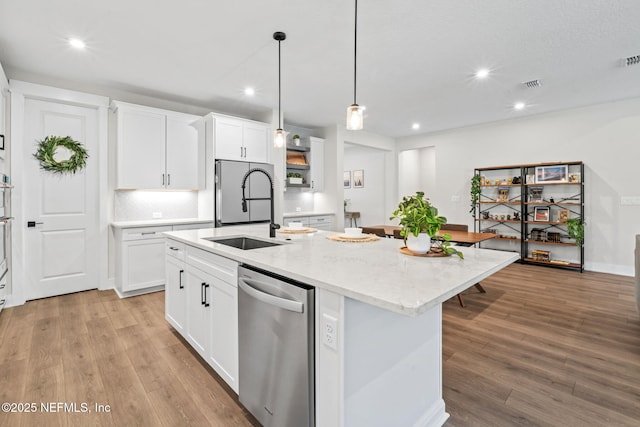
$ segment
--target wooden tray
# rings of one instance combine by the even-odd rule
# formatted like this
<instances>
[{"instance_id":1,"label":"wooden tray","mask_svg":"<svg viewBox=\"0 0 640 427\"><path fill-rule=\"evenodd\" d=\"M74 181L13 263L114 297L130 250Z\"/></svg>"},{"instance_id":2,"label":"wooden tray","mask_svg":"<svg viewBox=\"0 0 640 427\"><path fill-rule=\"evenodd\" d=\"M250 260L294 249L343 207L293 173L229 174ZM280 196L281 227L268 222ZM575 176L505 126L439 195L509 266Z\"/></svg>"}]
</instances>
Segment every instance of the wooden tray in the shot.
<instances>
[{"instance_id":1,"label":"wooden tray","mask_svg":"<svg viewBox=\"0 0 640 427\"><path fill-rule=\"evenodd\" d=\"M302 228L282 228L278 230L280 233L287 234L304 234L316 232L317 230L316 228L304 227Z\"/></svg>"},{"instance_id":2,"label":"wooden tray","mask_svg":"<svg viewBox=\"0 0 640 427\"><path fill-rule=\"evenodd\" d=\"M350 238L341 236L337 234L333 234L329 236L326 237L329 239L335 241L356 243L371 242L380 240L380 237L379 237L374 234L369 234L368 237L364 238Z\"/></svg>"},{"instance_id":3,"label":"wooden tray","mask_svg":"<svg viewBox=\"0 0 640 427\"><path fill-rule=\"evenodd\" d=\"M404 246L400 248L401 253L408 255L422 257L446 257L451 255L445 253L439 249L438 250L434 252L434 248L431 248L430 251L424 254L415 253L410 250L405 246Z\"/></svg>"}]
</instances>

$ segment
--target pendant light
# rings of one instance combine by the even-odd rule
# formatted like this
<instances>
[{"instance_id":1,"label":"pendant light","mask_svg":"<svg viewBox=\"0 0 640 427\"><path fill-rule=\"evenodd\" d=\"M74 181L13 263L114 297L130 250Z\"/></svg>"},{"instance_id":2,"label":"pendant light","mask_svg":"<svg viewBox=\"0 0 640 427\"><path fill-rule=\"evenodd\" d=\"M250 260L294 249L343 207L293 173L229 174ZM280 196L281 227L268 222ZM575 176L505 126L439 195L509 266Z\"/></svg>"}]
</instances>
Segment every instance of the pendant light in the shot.
<instances>
[{"instance_id":1,"label":"pendant light","mask_svg":"<svg viewBox=\"0 0 640 427\"><path fill-rule=\"evenodd\" d=\"M280 46L282 41L286 39L286 34L283 32L276 32L273 34L273 38L278 41L278 128L274 134L274 147L280 148L285 145L286 137L285 133L283 129L282 121L281 104L281 50Z\"/></svg>"},{"instance_id":2,"label":"pendant light","mask_svg":"<svg viewBox=\"0 0 640 427\"><path fill-rule=\"evenodd\" d=\"M346 128L350 130L361 130L363 127L363 108L358 105L356 101L357 75L357 0L355 0L355 14L354 37L354 100L352 105L347 108L347 119Z\"/></svg>"}]
</instances>

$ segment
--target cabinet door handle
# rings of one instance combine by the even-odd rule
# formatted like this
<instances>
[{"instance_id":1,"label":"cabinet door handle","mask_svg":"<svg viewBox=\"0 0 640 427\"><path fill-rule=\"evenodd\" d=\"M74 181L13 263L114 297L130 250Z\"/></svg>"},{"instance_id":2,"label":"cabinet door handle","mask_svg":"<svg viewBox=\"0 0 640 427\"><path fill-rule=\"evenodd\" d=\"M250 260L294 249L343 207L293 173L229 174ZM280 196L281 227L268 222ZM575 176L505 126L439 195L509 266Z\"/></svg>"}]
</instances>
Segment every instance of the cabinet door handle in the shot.
<instances>
[{"instance_id":1,"label":"cabinet door handle","mask_svg":"<svg viewBox=\"0 0 640 427\"><path fill-rule=\"evenodd\" d=\"M184 286L182 282L183 272L184 274L184 269L180 269L182 270L179 270L179 289L184 289Z\"/></svg>"},{"instance_id":2,"label":"cabinet door handle","mask_svg":"<svg viewBox=\"0 0 640 427\"><path fill-rule=\"evenodd\" d=\"M170 246L169 249L173 251L178 251L179 249L180 248Z\"/></svg>"},{"instance_id":3,"label":"cabinet door handle","mask_svg":"<svg viewBox=\"0 0 640 427\"><path fill-rule=\"evenodd\" d=\"M314 182L312 179L311 188L314 189Z\"/></svg>"},{"instance_id":4,"label":"cabinet door handle","mask_svg":"<svg viewBox=\"0 0 640 427\"><path fill-rule=\"evenodd\" d=\"M202 282L201 285L201 305L204 305L205 303L205 295L204 291L206 283L204 282Z\"/></svg>"},{"instance_id":5,"label":"cabinet door handle","mask_svg":"<svg viewBox=\"0 0 640 427\"><path fill-rule=\"evenodd\" d=\"M241 158L244 157L243 154L243 147L240 147L241 152L240 156Z\"/></svg>"},{"instance_id":6,"label":"cabinet door handle","mask_svg":"<svg viewBox=\"0 0 640 427\"><path fill-rule=\"evenodd\" d=\"M141 232L141 235L152 235L157 233L154 231L152 232Z\"/></svg>"},{"instance_id":7,"label":"cabinet door handle","mask_svg":"<svg viewBox=\"0 0 640 427\"><path fill-rule=\"evenodd\" d=\"M208 301L207 300L207 290L210 286L209 284L205 283L204 290L204 305L205 307L209 307L210 305Z\"/></svg>"},{"instance_id":8,"label":"cabinet door handle","mask_svg":"<svg viewBox=\"0 0 640 427\"><path fill-rule=\"evenodd\" d=\"M168 186L172 185L170 183L170 174L167 174L167 186Z\"/></svg>"}]
</instances>

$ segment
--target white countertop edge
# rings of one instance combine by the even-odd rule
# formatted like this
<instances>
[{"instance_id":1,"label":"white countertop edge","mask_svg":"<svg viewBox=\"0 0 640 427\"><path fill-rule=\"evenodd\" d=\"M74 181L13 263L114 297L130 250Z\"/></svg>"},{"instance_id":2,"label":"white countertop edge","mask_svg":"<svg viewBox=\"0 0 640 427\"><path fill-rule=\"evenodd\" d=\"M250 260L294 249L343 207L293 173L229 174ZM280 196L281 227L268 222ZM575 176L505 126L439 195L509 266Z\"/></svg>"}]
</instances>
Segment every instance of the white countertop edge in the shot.
<instances>
[{"instance_id":1,"label":"white countertop edge","mask_svg":"<svg viewBox=\"0 0 640 427\"><path fill-rule=\"evenodd\" d=\"M335 216L335 212L310 212L306 211L308 212L287 212L283 213L283 218L308 217L315 216L323 216L330 215Z\"/></svg>"},{"instance_id":2,"label":"white countertop edge","mask_svg":"<svg viewBox=\"0 0 640 427\"><path fill-rule=\"evenodd\" d=\"M184 218L180 218L178 219L153 219L145 220L123 221L115 221L111 222L111 226L115 228L132 228L137 227L160 226L173 225L192 224L196 224L213 222L213 219Z\"/></svg>"}]
</instances>

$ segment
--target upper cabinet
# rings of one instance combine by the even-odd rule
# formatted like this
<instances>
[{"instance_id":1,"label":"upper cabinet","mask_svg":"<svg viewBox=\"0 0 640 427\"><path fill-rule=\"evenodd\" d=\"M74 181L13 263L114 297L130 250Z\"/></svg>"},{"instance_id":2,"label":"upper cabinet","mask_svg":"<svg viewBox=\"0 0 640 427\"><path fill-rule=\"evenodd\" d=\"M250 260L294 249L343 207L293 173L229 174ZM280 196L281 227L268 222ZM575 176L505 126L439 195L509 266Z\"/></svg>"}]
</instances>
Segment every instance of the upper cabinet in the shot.
<instances>
[{"instance_id":1,"label":"upper cabinet","mask_svg":"<svg viewBox=\"0 0 640 427\"><path fill-rule=\"evenodd\" d=\"M270 144L269 140L270 128L268 124L249 120L214 114L208 114L205 118L206 132L207 138L211 136L214 152L214 158L218 159L270 163Z\"/></svg>"},{"instance_id":2,"label":"upper cabinet","mask_svg":"<svg viewBox=\"0 0 640 427\"><path fill-rule=\"evenodd\" d=\"M191 115L131 104L113 101L112 106L115 115L117 164L116 169L116 189L155 189L194 190L204 187L204 157L199 155L198 133L194 124L200 117Z\"/></svg>"}]
</instances>

